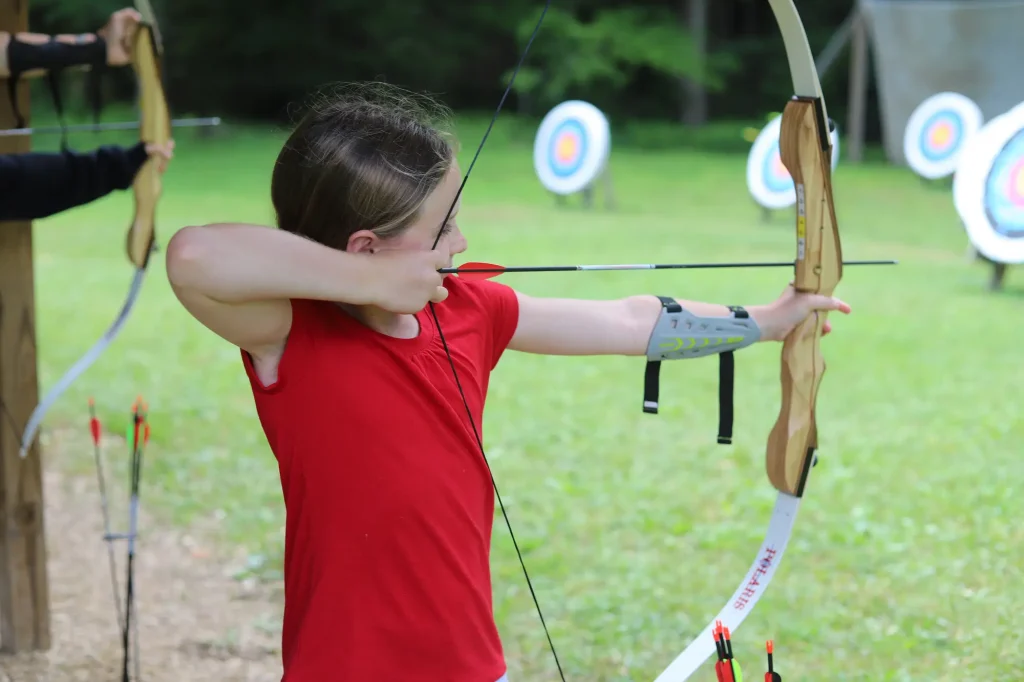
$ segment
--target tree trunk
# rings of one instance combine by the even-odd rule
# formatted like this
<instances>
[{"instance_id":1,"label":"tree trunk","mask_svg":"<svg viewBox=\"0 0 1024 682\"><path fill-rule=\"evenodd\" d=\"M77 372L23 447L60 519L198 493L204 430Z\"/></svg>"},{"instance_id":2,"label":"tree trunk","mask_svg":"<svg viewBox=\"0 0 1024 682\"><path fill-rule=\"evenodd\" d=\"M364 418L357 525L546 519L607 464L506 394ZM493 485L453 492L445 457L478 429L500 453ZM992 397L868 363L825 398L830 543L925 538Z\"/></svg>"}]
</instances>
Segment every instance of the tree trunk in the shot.
<instances>
[{"instance_id":1,"label":"tree trunk","mask_svg":"<svg viewBox=\"0 0 1024 682\"><path fill-rule=\"evenodd\" d=\"M692 37L699 66L696 78L682 77L680 83L682 96L681 121L684 125L697 127L706 123L708 119L708 101L707 92L703 84L704 68L707 49L708 0L680 0L680 22L684 29L688 31Z\"/></svg>"}]
</instances>

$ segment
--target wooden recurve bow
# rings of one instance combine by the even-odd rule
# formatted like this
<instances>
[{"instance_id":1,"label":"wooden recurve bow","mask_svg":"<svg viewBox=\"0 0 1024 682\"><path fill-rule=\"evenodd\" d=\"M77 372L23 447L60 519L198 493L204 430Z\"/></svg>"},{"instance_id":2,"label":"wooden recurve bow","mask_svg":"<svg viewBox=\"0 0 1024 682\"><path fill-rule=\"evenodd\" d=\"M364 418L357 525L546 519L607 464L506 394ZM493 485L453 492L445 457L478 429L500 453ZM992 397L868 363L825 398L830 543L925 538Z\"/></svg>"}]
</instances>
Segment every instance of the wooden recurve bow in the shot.
<instances>
[{"instance_id":1,"label":"wooden recurve bow","mask_svg":"<svg viewBox=\"0 0 1024 682\"><path fill-rule=\"evenodd\" d=\"M766 467L769 481L779 492L765 538L753 564L729 601L693 642L656 678L656 682L680 682L689 678L715 651L713 632L717 621L734 632L760 599L778 568L790 538L810 470L814 463L818 437L815 410L817 393L825 368L819 344L827 313L813 313L784 339L781 362L782 401L779 417L767 440ZM797 291L831 295L842 276L842 256L832 192L831 167L832 148L829 121L813 57L794 0L769 0L785 44L795 95L784 108L781 124L780 147L782 161L793 178L796 191L796 258L793 285Z\"/></svg>"},{"instance_id":2,"label":"wooden recurve bow","mask_svg":"<svg viewBox=\"0 0 1024 682\"><path fill-rule=\"evenodd\" d=\"M46 413L59 397L109 346L120 331L133 309L138 297L150 257L154 249L157 204L162 192L162 178L155 159L149 156L135 176L133 186L135 213L127 234L126 247L128 258L135 269L129 290L121 309L113 323L101 337L59 380L30 415L22 437L20 455L24 458L40 427ZM162 40L153 10L148 0L136 0L136 6L142 18L135 35L132 56L132 66L136 75L140 116L140 142L164 145L169 142L171 135L170 116L162 79Z\"/></svg>"}]
</instances>

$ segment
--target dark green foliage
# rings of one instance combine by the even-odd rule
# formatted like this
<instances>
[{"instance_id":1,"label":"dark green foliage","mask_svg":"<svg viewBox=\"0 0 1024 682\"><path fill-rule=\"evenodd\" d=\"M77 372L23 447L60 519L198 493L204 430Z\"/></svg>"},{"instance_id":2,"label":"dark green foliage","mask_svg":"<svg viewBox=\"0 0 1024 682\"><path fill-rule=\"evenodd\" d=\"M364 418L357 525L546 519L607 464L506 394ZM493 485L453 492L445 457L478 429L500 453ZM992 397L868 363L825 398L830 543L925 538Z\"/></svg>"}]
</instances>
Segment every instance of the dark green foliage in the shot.
<instances>
[{"instance_id":1,"label":"dark green foliage","mask_svg":"<svg viewBox=\"0 0 1024 682\"><path fill-rule=\"evenodd\" d=\"M543 6L542 0L465 0L456 3L431 0L245 0L152 0L164 33L166 77L174 112L215 113L237 119L288 120L290 106L321 85L337 81L379 79L440 95L447 104L458 109L492 109ZM767 0L707 0L707 53L703 63L686 21L691 0L555 0L520 77L509 108L537 117L561 100L578 97L595 103L617 121L643 119L678 120L685 103L681 78L702 82L710 94L710 117L754 120L775 109L790 93L788 70L779 34ZM48 33L89 31L101 26L112 11L129 4L131 0L31 0L31 30ZM852 1L818 3L798 2L814 51L821 49L854 5ZM846 95L846 70L839 63L825 85L833 111L842 112ZM130 71L121 68L106 78L107 98L130 99L133 85ZM78 75L66 76L69 98L77 107Z\"/></svg>"}]
</instances>

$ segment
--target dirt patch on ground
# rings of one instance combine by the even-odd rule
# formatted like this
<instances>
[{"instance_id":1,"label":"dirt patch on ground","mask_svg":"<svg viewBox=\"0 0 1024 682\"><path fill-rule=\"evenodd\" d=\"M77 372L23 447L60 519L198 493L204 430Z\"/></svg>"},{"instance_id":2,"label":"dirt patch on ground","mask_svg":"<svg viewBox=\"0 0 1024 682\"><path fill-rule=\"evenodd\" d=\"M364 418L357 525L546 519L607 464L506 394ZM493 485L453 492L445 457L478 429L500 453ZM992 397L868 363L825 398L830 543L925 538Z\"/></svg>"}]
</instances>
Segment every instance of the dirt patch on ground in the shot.
<instances>
[{"instance_id":1,"label":"dirt patch on ground","mask_svg":"<svg viewBox=\"0 0 1024 682\"><path fill-rule=\"evenodd\" d=\"M277 682L281 679L280 644L281 602L279 585L267 586L234 578L244 558L216 547L199 532L163 527L144 510L144 496L135 563L136 607L140 647L141 679L150 682L193 680ZM51 598L52 644L50 651L12 655L0 654L0 682L53 682L121 680L122 649L106 545L102 540L103 526L96 476L69 476L51 466L45 476L46 527ZM115 546L122 599L125 549L121 542ZM108 490L114 512L123 508L124 491Z\"/></svg>"}]
</instances>

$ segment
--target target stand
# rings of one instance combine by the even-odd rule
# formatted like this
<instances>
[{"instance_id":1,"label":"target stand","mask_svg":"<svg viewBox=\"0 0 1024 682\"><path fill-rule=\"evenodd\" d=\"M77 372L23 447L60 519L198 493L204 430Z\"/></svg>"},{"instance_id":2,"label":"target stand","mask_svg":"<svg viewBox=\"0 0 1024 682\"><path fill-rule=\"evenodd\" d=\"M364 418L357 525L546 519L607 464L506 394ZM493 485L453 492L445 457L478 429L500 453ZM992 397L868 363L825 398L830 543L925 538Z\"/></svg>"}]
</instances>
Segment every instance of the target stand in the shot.
<instances>
[{"instance_id":1,"label":"target stand","mask_svg":"<svg viewBox=\"0 0 1024 682\"><path fill-rule=\"evenodd\" d=\"M603 185L606 208L611 209L615 206L614 193L608 161L610 154L610 126L604 114L592 104L578 100L570 100L557 105L546 115L539 126L534 145L534 167L538 178L546 189L554 194L558 205L565 205L569 195L582 193L584 207L591 208L595 202L595 188L597 184Z\"/></svg>"},{"instance_id":2,"label":"target stand","mask_svg":"<svg viewBox=\"0 0 1024 682\"><path fill-rule=\"evenodd\" d=\"M770 222L774 211L785 209L795 205L796 193L792 178L782 162L779 144L782 115L778 115L765 125L755 139L748 156L746 172L748 190L755 201L762 209L762 221ZM836 169L840 154L840 137L837 125L831 132L832 152L832 171Z\"/></svg>"},{"instance_id":3,"label":"target stand","mask_svg":"<svg viewBox=\"0 0 1024 682\"><path fill-rule=\"evenodd\" d=\"M904 132L903 149L908 166L927 184L952 176L956 169L960 155L985 122L981 108L971 99L956 92L942 92L929 97L920 103L909 118Z\"/></svg>"},{"instance_id":4,"label":"target stand","mask_svg":"<svg viewBox=\"0 0 1024 682\"><path fill-rule=\"evenodd\" d=\"M992 264L993 274L988 287L992 290L1002 289L1008 265L1024 263L1024 105L1020 105L983 125L961 152L953 177L953 200L972 247L980 258Z\"/></svg>"}]
</instances>

